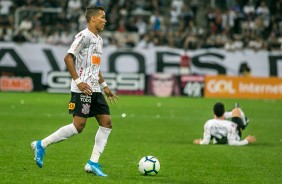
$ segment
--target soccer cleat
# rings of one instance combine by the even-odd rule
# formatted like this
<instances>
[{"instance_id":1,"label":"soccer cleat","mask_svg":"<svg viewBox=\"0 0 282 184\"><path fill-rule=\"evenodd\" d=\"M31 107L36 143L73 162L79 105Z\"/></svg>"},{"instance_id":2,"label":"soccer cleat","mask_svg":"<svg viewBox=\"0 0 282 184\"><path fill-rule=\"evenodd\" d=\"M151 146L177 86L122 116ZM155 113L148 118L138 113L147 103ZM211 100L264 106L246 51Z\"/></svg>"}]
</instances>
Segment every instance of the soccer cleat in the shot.
<instances>
[{"instance_id":1,"label":"soccer cleat","mask_svg":"<svg viewBox=\"0 0 282 184\"><path fill-rule=\"evenodd\" d=\"M92 173L98 176L103 176L103 177L107 176L101 169L101 165L100 165L97 163L93 162L89 160L85 166L84 170L86 171L84 172Z\"/></svg>"},{"instance_id":2,"label":"soccer cleat","mask_svg":"<svg viewBox=\"0 0 282 184\"><path fill-rule=\"evenodd\" d=\"M234 106L234 108L240 108L240 106L238 102L236 102Z\"/></svg>"},{"instance_id":3,"label":"soccer cleat","mask_svg":"<svg viewBox=\"0 0 282 184\"><path fill-rule=\"evenodd\" d=\"M249 119L245 116L245 121L246 125L245 123L245 129L249 123Z\"/></svg>"},{"instance_id":4,"label":"soccer cleat","mask_svg":"<svg viewBox=\"0 0 282 184\"><path fill-rule=\"evenodd\" d=\"M246 116L245 119L248 125L249 121L249 120Z\"/></svg>"},{"instance_id":5,"label":"soccer cleat","mask_svg":"<svg viewBox=\"0 0 282 184\"><path fill-rule=\"evenodd\" d=\"M34 160L35 160L37 165L41 168L43 167L43 159L45 154L45 150L41 145L41 141L34 141L31 143L31 147L34 151Z\"/></svg>"}]
</instances>

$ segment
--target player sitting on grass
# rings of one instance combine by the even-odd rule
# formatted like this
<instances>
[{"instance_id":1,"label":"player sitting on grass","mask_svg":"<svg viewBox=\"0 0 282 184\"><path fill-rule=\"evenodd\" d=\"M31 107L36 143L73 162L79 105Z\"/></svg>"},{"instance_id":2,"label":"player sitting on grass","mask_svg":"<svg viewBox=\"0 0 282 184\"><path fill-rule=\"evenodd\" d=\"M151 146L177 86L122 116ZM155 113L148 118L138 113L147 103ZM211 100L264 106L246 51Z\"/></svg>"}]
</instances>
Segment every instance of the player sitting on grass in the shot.
<instances>
[{"instance_id":1,"label":"player sitting on grass","mask_svg":"<svg viewBox=\"0 0 282 184\"><path fill-rule=\"evenodd\" d=\"M223 144L234 145L239 146L248 144L256 141L255 137L250 135L248 136L243 140L241 140L242 130L244 130L246 127L248 123L247 119L244 114L240 107L236 104L234 109L232 110L231 115L231 121L225 119L230 117L230 113L225 113L225 109L224 104L223 104L219 102L214 105L213 109L214 115L214 119L211 119L206 122L204 126L204 135L203 139L196 139L194 140L194 144L209 144L212 139L214 144Z\"/></svg>"}]
</instances>

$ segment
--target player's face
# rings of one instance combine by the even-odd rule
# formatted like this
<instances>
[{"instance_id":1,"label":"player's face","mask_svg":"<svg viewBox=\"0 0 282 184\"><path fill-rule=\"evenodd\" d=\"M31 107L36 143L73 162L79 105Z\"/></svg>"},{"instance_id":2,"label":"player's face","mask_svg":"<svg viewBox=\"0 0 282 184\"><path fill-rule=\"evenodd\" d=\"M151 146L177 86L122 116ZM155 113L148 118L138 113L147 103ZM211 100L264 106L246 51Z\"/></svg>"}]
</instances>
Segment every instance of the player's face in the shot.
<instances>
[{"instance_id":1,"label":"player's face","mask_svg":"<svg viewBox=\"0 0 282 184\"><path fill-rule=\"evenodd\" d=\"M99 32L105 29L104 28L104 27L107 21L106 20L105 15L105 11L101 10L100 9L98 15L97 15L95 20L96 24L96 27Z\"/></svg>"}]
</instances>

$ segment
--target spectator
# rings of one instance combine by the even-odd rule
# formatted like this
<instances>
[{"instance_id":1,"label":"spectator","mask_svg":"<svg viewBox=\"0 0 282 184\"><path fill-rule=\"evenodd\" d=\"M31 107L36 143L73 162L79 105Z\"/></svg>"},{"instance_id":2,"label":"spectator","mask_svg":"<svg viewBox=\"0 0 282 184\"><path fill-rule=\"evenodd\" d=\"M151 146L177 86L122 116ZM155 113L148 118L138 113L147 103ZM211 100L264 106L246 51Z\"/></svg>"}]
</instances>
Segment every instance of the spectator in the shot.
<instances>
[{"instance_id":1,"label":"spectator","mask_svg":"<svg viewBox=\"0 0 282 184\"><path fill-rule=\"evenodd\" d=\"M239 70L239 75L247 77L247 76L251 76L251 70L247 62L245 62L241 64Z\"/></svg>"},{"instance_id":2,"label":"spectator","mask_svg":"<svg viewBox=\"0 0 282 184\"><path fill-rule=\"evenodd\" d=\"M172 31L175 31L179 25L179 18L181 14L181 11L178 11L176 7L174 6L172 6L170 12L170 27Z\"/></svg>"},{"instance_id":3,"label":"spectator","mask_svg":"<svg viewBox=\"0 0 282 184\"><path fill-rule=\"evenodd\" d=\"M151 27L154 31L158 31L161 30L163 22L164 21L162 16L160 15L158 10L155 10L154 13L150 18L150 23Z\"/></svg>"},{"instance_id":4,"label":"spectator","mask_svg":"<svg viewBox=\"0 0 282 184\"><path fill-rule=\"evenodd\" d=\"M11 6L12 8L13 6L13 1L11 0L1 0L0 3L0 14L1 16L5 16L6 19L10 13Z\"/></svg>"},{"instance_id":5,"label":"spectator","mask_svg":"<svg viewBox=\"0 0 282 184\"><path fill-rule=\"evenodd\" d=\"M12 27L13 25L13 15L12 11L14 7L14 4L12 0L1 0L0 3L0 28L3 27Z\"/></svg>"},{"instance_id":6,"label":"spectator","mask_svg":"<svg viewBox=\"0 0 282 184\"><path fill-rule=\"evenodd\" d=\"M19 29L25 31L29 31L33 28L33 24L30 17L26 16L21 22L19 26Z\"/></svg>"},{"instance_id":7,"label":"spectator","mask_svg":"<svg viewBox=\"0 0 282 184\"><path fill-rule=\"evenodd\" d=\"M17 31L19 32L15 35L14 34L13 41L17 43L22 43L27 41L26 37L24 36L23 31L19 30L21 31Z\"/></svg>"},{"instance_id":8,"label":"spectator","mask_svg":"<svg viewBox=\"0 0 282 184\"><path fill-rule=\"evenodd\" d=\"M263 48L264 46L264 44L261 38L257 36L255 37L254 37L250 40L248 44L248 48L253 49L256 51L257 51Z\"/></svg>"},{"instance_id":9,"label":"spectator","mask_svg":"<svg viewBox=\"0 0 282 184\"><path fill-rule=\"evenodd\" d=\"M79 16L81 8L82 8L81 0L69 0L68 3L67 7L68 15L67 14L68 18L69 19L70 19L74 17L75 18L77 18Z\"/></svg>"},{"instance_id":10,"label":"spectator","mask_svg":"<svg viewBox=\"0 0 282 184\"><path fill-rule=\"evenodd\" d=\"M264 27L268 27L270 23L270 13L268 8L265 3L266 2L261 2L261 5L257 8L256 13L257 15L262 17L262 22L263 20Z\"/></svg>"},{"instance_id":11,"label":"spectator","mask_svg":"<svg viewBox=\"0 0 282 184\"><path fill-rule=\"evenodd\" d=\"M0 38L1 36L1 41L8 42L13 41L13 30L10 28L5 28L1 29L2 31L0 35L1 35Z\"/></svg>"},{"instance_id":12,"label":"spectator","mask_svg":"<svg viewBox=\"0 0 282 184\"><path fill-rule=\"evenodd\" d=\"M249 3L245 6L244 6L243 10L244 14L248 17L252 17L255 13L255 8L253 4L252 4L250 0Z\"/></svg>"},{"instance_id":13,"label":"spectator","mask_svg":"<svg viewBox=\"0 0 282 184\"><path fill-rule=\"evenodd\" d=\"M171 9L175 8L175 10L179 15L182 14L182 8L184 7L184 3L183 0L172 0L171 7Z\"/></svg>"},{"instance_id":14,"label":"spectator","mask_svg":"<svg viewBox=\"0 0 282 184\"><path fill-rule=\"evenodd\" d=\"M53 32L49 34L46 40L46 43L50 44L54 44L54 45L59 43L60 37L59 32L57 31L55 32Z\"/></svg>"},{"instance_id":15,"label":"spectator","mask_svg":"<svg viewBox=\"0 0 282 184\"><path fill-rule=\"evenodd\" d=\"M140 16L141 17L137 17L136 25L137 31L138 29L138 34L141 35L145 34L147 30L147 24L144 20L144 18Z\"/></svg>"},{"instance_id":16,"label":"spectator","mask_svg":"<svg viewBox=\"0 0 282 184\"><path fill-rule=\"evenodd\" d=\"M114 45L125 46L129 44L137 46L143 35L147 32L153 30L154 35L150 35L152 44L157 45L162 45L180 48L187 47L191 49L217 47L235 50L243 48L254 48L254 44L249 44L251 38L260 37L268 42L262 42L262 49L278 49L282 33L281 2L273 0L265 1L246 1L226 0L223 5L221 1L214 1L216 6L206 7L207 3L195 0L173 0L169 1L159 0L154 0L150 1L146 0L119 0L115 1L107 0L66 0L58 1L54 0L44 1L36 1L28 0L22 1L2 0L0 3L0 31L2 30L1 41L11 41L14 35L18 34L18 28L22 29L22 33L28 42L41 43L48 41L53 43L55 32L60 33L64 30L68 31L70 35L85 28L86 24L85 18L83 13L87 4L102 4L106 7L107 13L107 20L106 29L111 32L111 35L117 35L116 32L122 32L121 36L114 39L110 36L109 43L113 42ZM24 17L15 28L15 9L21 7L32 8L34 11L23 11L19 17ZM54 8L59 7L63 9L60 13L49 13L38 11L44 8ZM146 16L137 16L132 13L138 9L144 12L154 12L147 21ZM137 37L128 42L125 35L131 32L136 32ZM197 16L197 9L199 8L206 12L206 21L201 17ZM241 37L240 40L233 39L235 35ZM204 23L207 23L204 28L199 26Z\"/></svg>"},{"instance_id":17,"label":"spectator","mask_svg":"<svg viewBox=\"0 0 282 184\"><path fill-rule=\"evenodd\" d=\"M73 36L75 35L69 34L71 33L67 30L64 31L63 30L59 36L59 39L58 43L65 45L70 45L72 43L73 39Z\"/></svg>"}]
</instances>

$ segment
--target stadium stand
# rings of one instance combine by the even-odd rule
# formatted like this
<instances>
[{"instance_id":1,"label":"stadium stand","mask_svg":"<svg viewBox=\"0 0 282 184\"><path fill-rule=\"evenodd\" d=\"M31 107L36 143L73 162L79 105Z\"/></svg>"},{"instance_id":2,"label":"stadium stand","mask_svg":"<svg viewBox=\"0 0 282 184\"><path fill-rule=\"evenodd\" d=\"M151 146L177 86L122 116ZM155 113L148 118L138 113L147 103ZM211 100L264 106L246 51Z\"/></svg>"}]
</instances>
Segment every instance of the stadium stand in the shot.
<instances>
[{"instance_id":1,"label":"stadium stand","mask_svg":"<svg viewBox=\"0 0 282 184\"><path fill-rule=\"evenodd\" d=\"M282 0L0 0L0 41L9 42L26 42L69 45L72 41L75 33L85 27L86 23L84 16L84 11L86 7L92 4L102 5L106 7L107 22L106 29L102 36L104 37L105 46L112 45L126 48L141 47L168 46L174 48L180 48L192 50L202 48L224 48L231 51L245 48L273 50L282 50Z\"/></svg>"}]
</instances>

